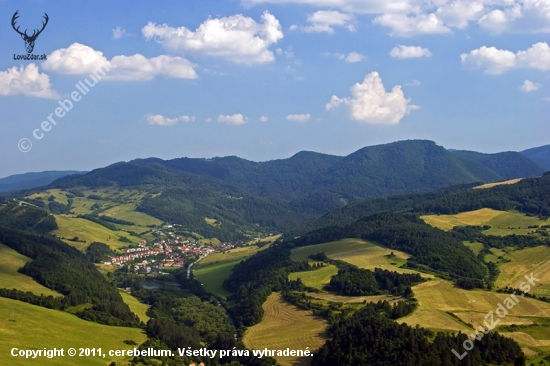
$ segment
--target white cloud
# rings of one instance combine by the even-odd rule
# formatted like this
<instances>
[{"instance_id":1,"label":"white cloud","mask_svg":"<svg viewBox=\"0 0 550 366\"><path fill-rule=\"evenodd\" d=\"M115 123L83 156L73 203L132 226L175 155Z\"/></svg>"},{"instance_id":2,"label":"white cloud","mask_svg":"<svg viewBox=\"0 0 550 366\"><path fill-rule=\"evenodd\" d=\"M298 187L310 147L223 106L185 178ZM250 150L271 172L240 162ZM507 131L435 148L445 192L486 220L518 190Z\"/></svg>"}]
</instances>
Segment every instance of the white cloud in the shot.
<instances>
[{"instance_id":1,"label":"white cloud","mask_svg":"<svg viewBox=\"0 0 550 366\"><path fill-rule=\"evenodd\" d=\"M260 118L260 122L266 122L268 121L268 117L264 116L261 116Z\"/></svg>"},{"instance_id":2,"label":"white cloud","mask_svg":"<svg viewBox=\"0 0 550 366\"><path fill-rule=\"evenodd\" d=\"M483 29L495 34L499 34L504 32L519 33L535 33L550 32L550 1L546 0L523 0L521 1L506 1L500 6L483 15L478 21L479 26Z\"/></svg>"},{"instance_id":3,"label":"white cloud","mask_svg":"<svg viewBox=\"0 0 550 366\"><path fill-rule=\"evenodd\" d=\"M347 27L351 31L356 31L352 23L354 19L352 15L339 12L339 11L330 10L328 11L324 10L320 10L308 16L307 21L312 25L301 27L302 31L310 33L319 33L324 32L332 34L334 31L333 27L336 26Z\"/></svg>"},{"instance_id":4,"label":"white cloud","mask_svg":"<svg viewBox=\"0 0 550 366\"><path fill-rule=\"evenodd\" d=\"M440 19L448 26L462 29L468 26L469 22L477 20L484 14L485 8L483 1L469 1L471 0L463 1L462 0L449 2L437 9L436 13L439 19Z\"/></svg>"},{"instance_id":5,"label":"white cloud","mask_svg":"<svg viewBox=\"0 0 550 366\"><path fill-rule=\"evenodd\" d=\"M325 106L326 110L336 109L342 104L347 105L350 109L352 119L358 121L366 123L397 124L403 117L419 107L414 105L410 104L410 99L406 99L399 85L393 87L391 92L386 92L382 80L377 72L372 72L364 77L363 83L357 83L351 87L351 97L340 98L333 95L329 103Z\"/></svg>"},{"instance_id":6,"label":"white cloud","mask_svg":"<svg viewBox=\"0 0 550 366\"><path fill-rule=\"evenodd\" d=\"M285 4L290 3L311 5L316 7L337 9L348 14L376 14L375 23L392 28L392 35L399 36L411 36L422 34L449 33L451 28L463 29L476 22L481 29L497 34L502 32L521 33L550 33L550 0L396 0L241 0L242 5L249 6L266 3ZM318 31L322 31L322 27L318 27Z\"/></svg>"},{"instance_id":7,"label":"white cloud","mask_svg":"<svg viewBox=\"0 0 550 366\"><path fill-rule=\"evenodd\" d=\"M419 10L418 1L400 0L241 0L241 4L245 6L250 6L267 3L280 4L286 4L290 3L301 4L305 4L320 7L324 7L337 8L347 13L372 14L388 12L402 12L407 13L417 11Z\"/></svg>"},{"instance_id":8,"label":"white cloud","mask_svg":"<svg viewBox=\"0 0 550 366\"><path fill-rule=\"evenodd\" d=\"M292 115L287 115L286 118L287 120L297 122L302 122L300 123L306 122L310 119L311 115L309 114L290 114Z\"/></svg>"},{"instance_id":9,"label":"white cloud","mask_svg":"<svg viewBox=\"0 0 550 366\"><path fill-rule=\"evenodd\" d=\"M400 45L395 47L391 50L390 55L395 58L399 58L404 59L408 58L431 57L432 55L429 49L418 46L408 46Z\"/></svg>"},{"instance_id":10,"label":"white cloud","mask_svg":"<svg viewBox=\"0 0 550 366\"><path fill-rule=\"evenodd\" d=\"M233 125L241 125L246 123L246 121L243 115L241 114L235 114L233 115L219 115L217 119L218 122L225 123Z\"/></svg>"},{"instance_id":11,"label":"white cloud","mask_svg":"<svg viewBox=\"0 0 550 366\"><path fill-rule=\"evenodd\" d=\"M415 81L414 79L411 83L407 83L403 85L410 86L417 86L421 85L421 82L415 79Z\"/></svg>"},{"instance_id":12,"label":"white cloud","mask_svg":"<svg viewBox=\"0 0 550 366\"><path fill-rule=\"evenodd\" d=\"M345 59L346 62L352 63L359 62L363 60L365 56L362 55L356 52L351 52Z\"/></svg>"},{"instance_id":13,"label":"white cloud","mask_svg":"<svg viewBox=\"0 0 550 366\"><path fill-rule=\"evenodd\" d=\"M468 53L461 54L461 60L463 65L472 68L482 68L486 74L500 74L514 68L527 68L545 70L550 70L550 48L546 42L540 42L531 46L529 49L515 53L511 51L498 49L494 47L489 47L483 46Z\"/></svg>"},{"instance_id":14,"label":"white cloud","mask_svg":"<svg viewBox=\"0 0 550 366\"><path fill-rule=\"evenodd\" d=\"M345 54L341 53L336 53L324 52L320 54L327 57L332 56L333 56L341 60L345 60L346 62L353 63L362 61L365 57L364 55L358 53L353 51L354 52L350 52L347 56Z\"/></svg>"},{"instance_id":15,"label":"white cloud","mask_svg":"<svg viewBox=\"0 0 550 366\"><path fill-rule=\"evenodd\" d=\"M56 98L60 98L59 94L51 88L50 80L48 75L44 73L40 73L37 66L33 63L29 64L29 65L18 68L14 66L6 71L0 71L0 95L4 96L22 94L26 96L42 98L48 98L52 99Z\"/></svg>"},{"instance_id":16,"label":"white cloud","mask_svg":"<svg viewBox=\"0 0 550 366\"><path fill-rule=\"evenodd\" d=\"M530 92L538 90L542 85L538 83L533 83L533 82L529 80L525 80L523 84L521 85L520 90L523 92Z\"/></svg>"},{"instance_id":17,"label":"white cloud","mask_svg":"<svg viewBox=\"0 0 550 366\"><path fill-rule=\"evenodd\" d=\"M550 97L546 97L542 98L543 102L544 101L550 102Z\"/></svg>"},{"instance_id":18,"label":"white cloud","mask_svg":"<svg viewBox=\"0 0 550 366\"><path fill-rule=\"evenodd\" d=\"M156 75L162 75L173 78L194 79L198 77L193 68L193 64L184 58L164 55L154 57L149 59L140 54L129 56L120 55L113 57L110 61L105 57L101 51L97 51L90 47L79 43L74 43L67 48L64 48L53 51L42 64L43 68L47 70L62 74L77 75L85 75L94 72L101 68L105 68L109 70L104 79L134 81L152 80Z\"/></svg>"},{"instance_id":19,"label":"white cloud","mask_svg":"<svg viewBox=\"0 0 550 366\"><path fill-rule=\"evenodd\" d=\"M153 39L164 46L169 51L183 54L196 52L211 56L224 58L236 63L255 64L270 62L274 60L273 52L268 48L284 37L280 23L273 15L266 11L262 14L262 23L257 23L251 18L239 14L221 18L210 18L203 22L194 32L182 26L178 28L171 27L166 24L160 25L150 22L141 29L147 40Z\"/></svg>"},{"instance_id":20,"label":"white cloud","mask_svg":"<svg viewBox=\"0 0 550 366\"><path fill-rule=\"evenodd\" d=\"M168 118L161 115L157 115L147 114L145 117L147 121L150 125L169 126L175 125L179 122L192 122L196 121L194 116L189 116L185 115L178 117L172 118Z\"/></svg>"},{"instance_id":21,"label":"white cloud","mask_svg":"<svg viewBox=\"0 0 550 366\"><path fill-rule=\"evenodd\" d=\"M409 37L422 34L435 34L450 33L451 31L434 13L426 14L420 14L413 16L408 16L404 14L390 14L378 15L373 21L374 24L390 27L392 30L390 34L392 36Z\"/></svg>"},{"instance_id":22,"label":"white cloud","mask_svg":"<svg viewBox=\"0 0 550 366\"><path fill-rule=\"evenodd\" d=\"M113 34L113 39L119 39L123 37L128 36L125 29L119 26L116 27L116 28L112 30Z\"/></svg>"}]
</instances>

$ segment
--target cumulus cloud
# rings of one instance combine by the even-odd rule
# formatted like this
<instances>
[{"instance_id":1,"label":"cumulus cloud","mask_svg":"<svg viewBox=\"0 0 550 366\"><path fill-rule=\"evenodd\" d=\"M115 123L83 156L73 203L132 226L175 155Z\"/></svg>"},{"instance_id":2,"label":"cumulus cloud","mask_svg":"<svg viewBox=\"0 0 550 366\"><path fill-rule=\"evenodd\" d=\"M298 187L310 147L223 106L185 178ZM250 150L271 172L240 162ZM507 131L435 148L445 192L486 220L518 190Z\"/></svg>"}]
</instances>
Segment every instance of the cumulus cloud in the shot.
<instances>
[{"instance_id":1,"label":"cumulus cloud","mask_svg":"<svg viewBox=\"0 0 550 366\"><path fill-rule=\"evenodd\" d=\"M421 34L435 34L450 33L451 31L436 14L432 13L428 14L420 14L412 16L408 16L404 14L393 14L391 13L378 16L372 22L376 24L389 27L393 30L390 32L390 36L410 37Z\"/></svg>"},{"instance_id":2,"label":"cumulus cloud","mask_svg":"<svg viewBox=\"0 0 550 366\"><path fill-rule=\"evenodd\" d=\"M451 28L464 29L471 23L477 23L481 29L494 33L510 32L515 33L535 33L550 32L550 0L440 0L434 1L412 0L241 0L242 5L249 6L265 3L283 4L287 3L306 4L319 7L338 9L348 14L376 14L375 24L392 27L392 35L399 36L411 36L423 34L449 33Z\"/></svg>"},{"instance_id":3,"label":"cumulus cloud","mask_svg":"<svg viewBox=\"0 0 550 366\"><path fill-rule=\"evenodd\" d=\"M290 121L299 122L306 122L310 119L311 115L309 114L291 114L286 116L286 119Z\"/></svg>"},{"instance_id":4,"label":"cumulus cloud","mask_svg":"<svg viewBox=\"0 0 550 366\"><path fill-rule=\"evenodd\" d=\"M352 63L359 62L363 60L365 56L356 52L351 52L345 59L346 62Z\"/></svg>"},{"instance_id":5,"label":"cumulus cloud","mask_svg":"<svg viewBox=\"0 0 550 366\"><path fill-rule=\"evenodd\" d=\"M352 15L339 12L340 11L328 10L330 11L321 10L309 15L306 21L312 24L308 26L300 27L302 31L310 33L318 33L325 32L330 34L334 33L334 26L339 26L348 28L351 31L355 31L355 28L352 23L354 19Z\"/></svg>"},{"instance_id":6,"label":"cumulus cloud","mask_svg":"<svg viewBox=\"0 0 550 366\"><path fill-rule=\"evenodd\" d=\"M119 26L116 27L116 28L112 30L113 34L113 39L119 39L124 37L127 36L126 30L123 28Z\"/></svg>"},{"instance_id":7,"label":"cumulus cloud","mask_svg":"<svg viewBox=\"0 0 550 366\"><path fill-rule=\"evenodd\" d=\"M241 3L245 6L250 6L267 3L282 4L291 3L300 4L304 4L321 7L337 8L347 13L372 14L390 12L402 12L406 13L419 11L418 1L400 0L241 0Z\"/></svg>"},{"instance_id":8,"label":"cumulus cloud","mask_svg":"<svg viewBox=\"0 0 550 366\"><path fill-rule=\"evenodd\" d=\"M481 28L495 34L499 34L504 32L523 33L533 33L550 32L550 1L546 0L528 0L524 1L506 1L503 7L496 8L485 14L477 21Z\"/></svg>"},{"instance_id":9,"label":"cumulus cloud","mask_svg":"<svg viewBox=\"0 0 550 366\"><path fill-rule=\"evenodd\" d=\"M538 83L535 83L529 80L525 80L523 84L520 86L520 90L523 92L530 92L538 90L542 85Z\"/></svg>"},{"instance_id":10,"label":"cumulus cloud","mask_svg":"<svg viewBox=\"0 0 550 366\"><path fill-rule=\"evenodd\" d=\"M37 66L33 63L26 66L8 68L7 71L0 71L0 95L7 96L21 94L32 97L45 98L60 98L59 94L51 88L50 80L48 75L44 73L40 73Z\"/></svg>"},{"instance_id":11,"label":"cumulus cloud","mask_svg":"<svg viewBox=\"0 0 550 366\"><path fill-rule=\"evenodd\" d=\"M482 1L463 1L462 0L449 2L447 3L436 10L436 15L448 26L460 29L467 27L470 21L476 21L485 13L485 7Z\"/></svg>"},{"instance_id":12,"label":"cumulus cloud","mask_svg":"<svg viewBox=\"0 0 550 366\"><path fill-rule=\"evenodd\" d=\"M408 46L400 45L395 47L391 50L390 55L395 58L399 58L404 59L408 58L431 57L432 55L429 49L418 46Z\"/></svg>"},{"instance_id":13,"label":"cumulus cloud","mask_svg":"<svg viewBox=\"0 0 550 366\"><path fill-rule=\"evenodd\" d=\"M500 74L505 72L514 68L526 68L544 70L550 70L550 46L545 42L540 42L533 45L525 51L519 51L515 53L511 51L498 49L494 47L489 47L483 46L468 53L461 54L461 60L463 65L467 67L484 69L484 72L488 74Z\"/></svg>"},{"instance_id":14,"label":"cumulus cloud","mask_svg":"<svg viewBox=\"0 0 550 366\"><path fill-rule=\"evenodd\" d=\"M260 118L260 122L266 122L268 121L268 117L264 116L261 116Z\"/></svg>"},{"instance_id":15,"label":"cumulus cloud","mask_svg":"<svg viewBox=\"0 0 550 366\"><path fill-rule=\"evenodd\" d=\"M406 99L399 85L394 86L391 92L386 92L382 80L377 72L372 72L365 77L362 83L357 83L351 87L351 97L340 98L333 95L329 103L325 106L326 110L336 109L342 104L349 107L351 119L361 122L367 123L396 124L406 115L412 111L420 107L410 104L410 99Z\"/></svg>"},{"instance_id":16,"label":"cumulus cloud","mask_svg":"<svg viewBox=\"0 0 550 366\"><path fill-rule=\"evenodd\" d=\"M150 125L169 126L175 125L179 122L195 122L195 116L189 116L185 115L178 117L172 118L168 118L158 114L156 115L148 114L144 116Z\"/></svg>"},{"instance_id":17,"label":"cumulus cloud","mask_svg":"<svg viewBox=\"0 0 550 366\"><path fill-rule=\"evenodd\" d=\"M97 51L90 47L79 43L74 43L67 48L64 48L53 51L42 64L43 68L47 70L62 74L75 75L85 75L94 72L101 68L109 70L104 79L119 80L135 80L139 81L150 80L158 75L162 75L173 78L194 79L198 77L191 62L183 58L164 55L151 58L147 58L140 54L129 56L120 55L108 60L101 51Z\"/></svg>"},{"instance_id":18,"label":"cumulus cloud","mask_svg":"<svg viewBox=\"0 0 550 366\"><path fill-rule=\"evenodd\" d=\"M246 121L243 115L241 114L235 114L233 115L219 115L217 119L218 122L225 123L233 125L241 125L246 123Z\"/></svg>"},{"instance_id":19,"label":"cumulus cloud","mask_svg":"<svg viewBox=\"0 0 550 366\"><path fill-rule=\"evenodd\" d=\"M251 18L239 14L221 18L210 18L204 21L194 32L183 26L174 28L166 24L159 25L150 22L141 30L147 40L153 39L164 46L168 51L182 54L193 53L199 53L216 57L224 58L236 63L255 64L270 62L274 60L273 52L268 48L284 37L280 23L273 15L266 11L262 15L262 23L258 23Z\"/></svg>"}]
</instances>

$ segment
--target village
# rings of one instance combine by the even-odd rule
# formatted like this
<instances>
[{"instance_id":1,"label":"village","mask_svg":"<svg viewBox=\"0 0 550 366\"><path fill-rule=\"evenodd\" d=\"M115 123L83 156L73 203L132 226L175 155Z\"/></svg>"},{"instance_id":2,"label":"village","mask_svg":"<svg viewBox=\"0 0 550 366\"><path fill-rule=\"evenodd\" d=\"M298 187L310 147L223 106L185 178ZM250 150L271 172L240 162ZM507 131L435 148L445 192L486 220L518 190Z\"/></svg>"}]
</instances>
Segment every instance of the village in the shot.
<instances>
[{"instance_id":1,"label":"village","mask_svg":"<svg viewBox=\"0 0 550 366\"><path fill-rule=\"evenodd\" d=\"M124 253L108 259L104 264L117 266L119 267L128 266L128 270L137 274L163 273L163 270L170 268L180 268L184 266L187 259L191 257L200 258L212 253L227 251L234 247L233 243L227 242L216 244L205 244L195 240L182 239L178 236L170 235L168 239L158 239L151 243L143 239L136 245L120 249ZM157 236L163 236L164 232L156 232Z\"/></svg>"}]
</instances>

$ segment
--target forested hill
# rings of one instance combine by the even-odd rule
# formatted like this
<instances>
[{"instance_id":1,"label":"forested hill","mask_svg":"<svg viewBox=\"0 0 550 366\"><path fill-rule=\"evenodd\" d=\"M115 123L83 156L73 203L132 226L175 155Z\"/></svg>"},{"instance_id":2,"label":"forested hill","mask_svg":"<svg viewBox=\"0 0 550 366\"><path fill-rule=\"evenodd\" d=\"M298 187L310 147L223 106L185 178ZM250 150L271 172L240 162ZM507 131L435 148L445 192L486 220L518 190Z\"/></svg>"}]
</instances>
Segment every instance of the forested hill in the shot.
<instances>
[{"instance_id":1,"label":"forested hill","mask_svg":"<svg viewBox=\"0 0 550 366\"><path fill-rule=\"evenodd\" d=\"M547 169L550 169L550 145L542 146L525 150L521 152L524 155L543 166Z\"/></svg>"},{"instance_id":2,"label":"forested hill","mask_svg":"<svg viewBox=\"0 0 550 366\"><path fill-rule=\"evenodd\" d=\"M493 154L487 154L471 151L464 151L456 150L451 152L462 161L474 161L490 169L503 178L510 179L521 177L529 177L541 175L546 169L541 165L521 153L515 152L504 152Z\"/></svg>"},{"instance_id":3,"label":"forested hill","mask_svg":"<svg viewBox=\"0 0 550 366\"><path fill-rule=\"evenodd\" d=\"M294 237L326 227L343 227L351 224L367 216L384 212L403 212L445 214L452 214L484 208L490 208L502 210L515 210L530 214L545 216L550 216L550 173L546 172L542 177L524 179L512 185L500 185L486 189L471 189L477 184L469 184L453 186L426 193L416 193L367 199L349 205L343 208L334 210L320 217L293 228L285 233L285 237Z\"/></svg>"},{"instance_id":4,"label":"forested hill","mask_svg":"<svg viewBox=\"0 0 550 366\"><path fill-rule=\"evenodd\" d=\"M251 225L283 231L332 210L366 198L415 192L424 192L456 184L478 182L491 182L514 177L525 177L542 174L544 169L520 154L483 154L483 160L476 156L469 158L471 154L453 153L431 141L421 140L409 140L382 145L366 147L344 157L302 151L290 158L265 162L252 162L236 157L201 159L182 158L166 161L154 158L122 162L81 175L62 178L51 184L51 188L73 189L85 187L94 188L112 186L137 189L149 193L138 206L139 210L168 222L206 229L203 217L209 217L237 228Z\"/></svg>"}]
</instances>

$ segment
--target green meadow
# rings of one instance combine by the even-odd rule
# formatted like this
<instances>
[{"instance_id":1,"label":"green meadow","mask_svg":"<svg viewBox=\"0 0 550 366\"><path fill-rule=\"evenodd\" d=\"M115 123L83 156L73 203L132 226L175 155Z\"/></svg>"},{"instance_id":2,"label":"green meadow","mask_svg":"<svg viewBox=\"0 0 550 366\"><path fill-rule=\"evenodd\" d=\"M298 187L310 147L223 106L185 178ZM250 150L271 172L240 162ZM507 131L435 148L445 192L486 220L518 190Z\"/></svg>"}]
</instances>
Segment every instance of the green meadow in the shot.
<instances>
[{"instance_id":1,"label":"green meadow","mask_svg":"<svg viewBox=\"0 0 550 366\"><path fill-rule=\"evenodd\" d=\"M6 365L22 366L37 365L41 366L66 365L83 366L91 365L104 366L112 362L120 360L120 358L106 356L106 358L80 357L46 358L28 359L10 356L10 349L15 348L22 349L65 348L65 354L68 348L101 348L105 352L111 349L134 349L123 342L130 339L140 345L146 340L146 336L141 329L109 326L83 320L66 312L52 310L18 301L4 298L0 298L0 355Z\"/></svg>"}]
</instances>

